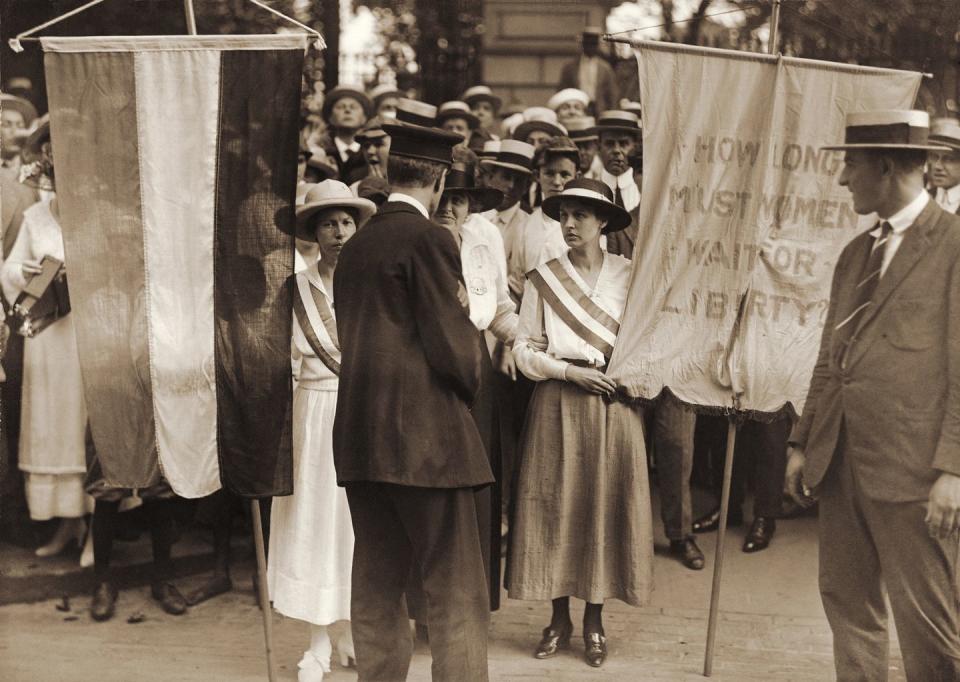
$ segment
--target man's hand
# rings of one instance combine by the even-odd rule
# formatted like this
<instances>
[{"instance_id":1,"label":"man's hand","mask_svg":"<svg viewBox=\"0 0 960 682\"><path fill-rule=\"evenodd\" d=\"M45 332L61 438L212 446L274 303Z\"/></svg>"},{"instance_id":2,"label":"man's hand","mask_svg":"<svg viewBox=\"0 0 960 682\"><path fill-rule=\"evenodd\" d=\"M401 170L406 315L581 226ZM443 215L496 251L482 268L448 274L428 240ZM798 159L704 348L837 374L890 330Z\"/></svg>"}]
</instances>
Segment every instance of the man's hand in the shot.
<instances>
[{"instance_id":1,"label":"man's hand","mask_svg":"<svg viewBox=\"0 0 960 682\"><path fill-rule=\"evenodd\" d=\"M785 490L795 502L803 507L810 507L816 500L811 491L803 485L802 480L803 470L806 459L803 450L792 446L788 450L785 477Z\"/></svg>"},{"instance_id":2,"label":"man's hand","mask_svg":"<svg viewBox=\"0 0 960 682\"><path fill-rule=\"evenodd\" d=\"M574 383L589 392L612 397L616 390L617 386L611 379L597 369L572 365L568 365L565 374L566 380Z\"/></svg>"},{"instance_id":3,"label":"man's hand","mask_svg":"<svg viewBox=\"0 0 960 682\"><path fill-rule=\"evenodd\" d=\"M925 519L930 535L937 538L946 538L960 529L960 477L950 473L942 472L930 491L926 519Z\"/></svg>"}]
</instances>

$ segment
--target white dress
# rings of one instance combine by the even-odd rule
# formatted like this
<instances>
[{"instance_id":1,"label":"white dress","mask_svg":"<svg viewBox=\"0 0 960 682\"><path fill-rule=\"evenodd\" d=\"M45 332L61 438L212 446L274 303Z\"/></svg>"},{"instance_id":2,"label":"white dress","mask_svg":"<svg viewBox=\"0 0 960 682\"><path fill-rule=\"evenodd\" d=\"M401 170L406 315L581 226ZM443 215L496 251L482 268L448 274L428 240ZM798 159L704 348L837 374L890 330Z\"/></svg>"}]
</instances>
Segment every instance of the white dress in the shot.
<instances>
[{"instance_id":1,"label":"white dress","mask_svg":"<svg viewBox=\"0 0 960 682\"><path fill-rule=\"evenodd\" d=\"M325 625L350 618L351 577L354 536L345 490L337 485L332 446L332 433L337 401L338 379L313 352L294 316L292 339L294 360L300 359L298 379L293 398L293 457L294 495L273 498L270 531L268 563L269 592L275 608L284 615L318 625ZM333 300L327 293L314 263L306 273L310 281L322 291L333 311Z\"/></svg>"},{"instance_id":2,"label":"white dress","mask_svg":"<svg viewBox=\"0 0 960 682\"><path fill-rule=\"evenodd\" d=\"M83 487L86 472L85 449L85 434L87 415L72 313L50 325L35 337L25 339L22 390L21 431L19 449L19 468L26 473L26 498L32 520L82 517L90 508ZM50 210L49 201L40 201L24 211L22 227L0 274L5 295L12 303L26 284L20 265L27 260L40 260L45 254L64 261L64 250L61 228Z\"/></svg>"}]
</instances>

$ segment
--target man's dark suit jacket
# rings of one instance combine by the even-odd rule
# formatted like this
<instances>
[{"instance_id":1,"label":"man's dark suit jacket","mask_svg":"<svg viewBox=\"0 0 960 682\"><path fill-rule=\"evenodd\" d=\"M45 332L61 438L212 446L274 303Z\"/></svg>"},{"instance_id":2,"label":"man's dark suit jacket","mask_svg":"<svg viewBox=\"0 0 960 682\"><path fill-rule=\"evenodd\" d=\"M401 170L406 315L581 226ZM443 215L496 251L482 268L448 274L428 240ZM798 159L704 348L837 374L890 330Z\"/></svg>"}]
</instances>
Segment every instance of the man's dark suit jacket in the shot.
<instances>
[{"instance_id":1,"label":"man's dark suit jacket","mask_svg":"<svg viewBox=\"0 0 960 682\"><path fill-rule=\"evenodd\" d=\"M613 69L605 59L599 58L598 63L594 104L594 111L598 116L605 111L619 108L619 87ZM581 88L579 80L580 56L562 66L558 89L573 88Z\"/></svg>"},{"instance_id":2,"label":"man's dark suit jacket","mask_svg":"<svg viewBox=\"0 0 960 682\"><path fill-rule=\"evenodd\" d=\"M846 431L845 452L867 497L890 502L924 501L941 470L960 475L960 218L944 211L931 200L909 229L874 292L873 303L858 319L855 339L843 364L843 351L833 327L855 308L855 288L861 277L873 240L868 232L857 236L842 252L835 269L820 350L802 417L791 435L791 442L805 450L804 484L813 488L822 482L837 448L842 426Z\"/></svg>"},{"instance_id":3,"label":"man's dark suit jacket","mask_svg":"<svg viewBox=\"0 0 960 682\"><path fill-rule=\"evenodd\" d=\"M335 465L339 484L368 481L432 488L475 487L494 481L479 434L469 408L480 385L480 338L457 294L465 296L459 252L451 233L425 219L413 206L400 202L388 202L343 248L334 277L334 297L342 361L333 439Z\"/></svg>"}]
</instances>

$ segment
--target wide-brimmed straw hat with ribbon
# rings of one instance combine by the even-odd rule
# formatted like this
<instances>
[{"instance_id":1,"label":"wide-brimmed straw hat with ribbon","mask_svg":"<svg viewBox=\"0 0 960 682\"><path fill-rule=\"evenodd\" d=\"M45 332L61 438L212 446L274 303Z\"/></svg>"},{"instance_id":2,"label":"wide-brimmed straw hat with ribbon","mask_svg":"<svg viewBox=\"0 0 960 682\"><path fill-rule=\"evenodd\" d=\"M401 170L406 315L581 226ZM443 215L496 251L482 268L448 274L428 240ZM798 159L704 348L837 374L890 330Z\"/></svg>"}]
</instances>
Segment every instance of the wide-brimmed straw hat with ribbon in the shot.
<instances>
[{"instance_id":1,"label":"wide-brimmed straw hat with ribbon","mask_svg":"<svg viewBox=\"0 0 960 682\"><path fill-rule=\"evenodd\" d=\"M512 137L516 140L525 141L531 132L537 130L545 132L551 136L566 135L566 128L557 122L556 113L551 109L544 107L530 107L523 112L523 121L513 130Z\"/></svg>"},{"instance_id":2,"label":"wide-brimmed straw hat with ribbon","mask_svg":"<svg viewBox=\"0 0 960 682\"><path fill-rule=\"evenodd\" d=\"M354 196L347 185L339 181L330 179L315 184L307 190L302 205L296 207L296 221L295 236L301 240L316 241L316 236L311 219L317 212L330 208L350 209L357 212L357 222L358 226L377 211L377 207L372 201Z\"/></svg>"},{"instance_id":3,"label":"wide-brimmed straw hat with ribbon","mask_svg":"<svg viewBox=\"0 0 960 682\"><path fill-rule=\"evenodd\" d=\"M481 159L481 164L487 166L498 166L527 175L531 175L535 149L533 145L519 140L501 140L495 156L491 159Z\"/></svg>"},{"instance_id":4,"label":"wide-brimmed straw hat with ribbon","mask_svg":"<svg viewBox=\"0 0 960 682\"><path fill-rule=\"evenodd\" d=\"M956 151L960 151L960 120L952 117L945 117L932 120L928 140L932 143L945 145Z\"/></svg>"},{"instance_id":5,"label":"wide-brimmed straw hat with ribbon","mask_svg":"<svg viewBox=\"0 0 960 682\"><path fill-rule=\"evenodd\" d=\"M460 118L466 120L469 128L472 130L477 128L480 123L479 119L470 109L467 103L462 101L449 101L441 104L436 117L436 126L441 127L445 121L454 118Z\"/></svg>"},{"instance_id":6,"label":"wide-brimmed straw hat with ribbon","mask_svg":"<svg viewBox=\"0 0 960 682\"><path fill-rule=\"evenodd\" d=\"M490 140L485 142L484 143L482 149L477 155L480 162L482 163L485 161L496 159L497 154L500 150L501 142L500 140Z\"/></svg>"},{"instance_id":7,"label":"wide-brimmed straw hat with ribbon","mask_svg":"<svg viewBox=\"0 0 960 682\"><path fill-rule=\"evenodd\" d=\"M576 200L599 209L600 213L608 220L602 231L604 235L621 230L629 226L631 222L631 216L625 209L615 204L613 194L609 187L604 182L587 178L577 178L567 182L560 194L549 197L543 201L542 206L543 213L555 220L560 220L560 205L565 201Z\"/></svg>"},{"instance_id":8,"label":"wide-brimmed straw hat with ribbon","mask_svg":"<svg viewBox=\"0 0 960 682\"><path fill-rule=\"evenodd\" d=\"M468 88L463 94L461 99L472 107L476 102L485 101L490 102L495 111L500 109L502 102L501 98L495 95L489 87L485 85L478 85Z\"/></svg>"},{"instance_id":9,"label":"wide-brimmed straw hat with ribbon","mask_svg":"<svg viewBox=\"0 0 960 682\"><path fill-rule=\"evenodd\" d=\"M471 212L481 212L498 207L503 199L502 191L490 188L476 186L475 175L471 167L456 160L447 173L444 187L443 194L462 193L468 195L471 199Z\"/></svg>"},{"instance_id":10,"label":"wide-brimmed straw hat with ribbon","mask_svg":"<svg viewBox=\"0 0 960 682\"><path fill-rule=\"evenodd\" d=\"M929 139L930 131L930 121L928 112L916 110L885 110L879 111L848 113L845 120L845 135L843 144L824 146L823 150L841 150L874 149L932 151L953 151L949 146L935 143Z\"/></svg>"},{"instance_id":11,"label":"wide-brimmed straw hat with ribbon","mask_svg":"<svg viewBox=\"0 0 960 682\"><path fill-rule=\"evenodd\" d=\"M400 98L397 104L396 121L400 123L431 127L435 125L437 113L437 108L427 103L417 100L406 98Z\"/></svg>"}]
</instances>

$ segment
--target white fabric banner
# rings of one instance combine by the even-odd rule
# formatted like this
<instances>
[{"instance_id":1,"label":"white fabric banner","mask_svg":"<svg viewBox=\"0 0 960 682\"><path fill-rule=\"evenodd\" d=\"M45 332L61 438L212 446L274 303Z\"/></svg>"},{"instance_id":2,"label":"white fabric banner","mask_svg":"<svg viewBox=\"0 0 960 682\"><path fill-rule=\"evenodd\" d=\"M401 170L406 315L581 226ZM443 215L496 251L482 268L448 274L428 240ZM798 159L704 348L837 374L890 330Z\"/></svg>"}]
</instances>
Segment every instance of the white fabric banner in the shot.
<instances>
[{"instance_id":1,"label":"white fabric banner","mask_svg":"<svg viewBox=\"0 0 960 682\"><path fill-rule=\"evenodd\" d=\"M643 107L643 182L635 260L625 312L609 373L633 398L656 398L666 387L680 400L696 406L731 407L737 395L740 409L770 413L790 405L800 414L819 345L834 264L843 246L869 224L854 213L848 190L838 185L844 153L820 148L843 140L845 115L851 111L912 108L922 75L914 73L642 41L636 45Z\"/></svg>"}]
</instances>

